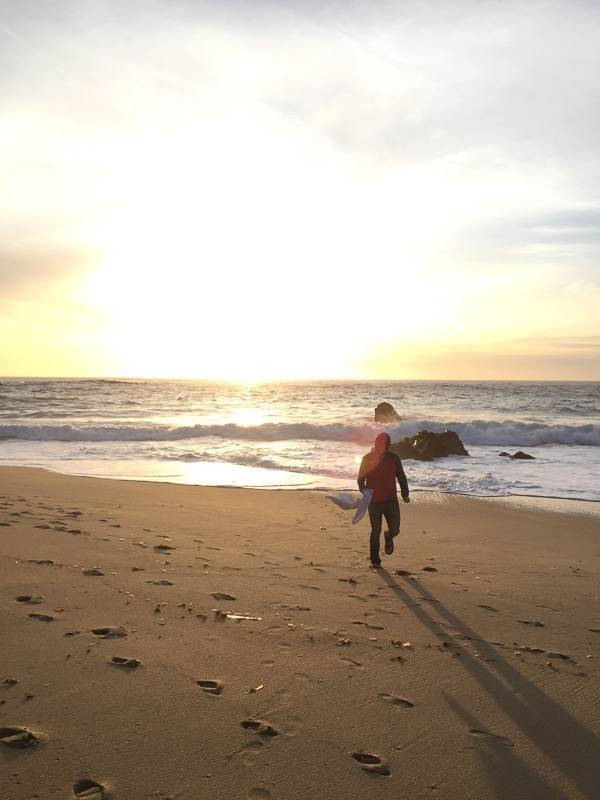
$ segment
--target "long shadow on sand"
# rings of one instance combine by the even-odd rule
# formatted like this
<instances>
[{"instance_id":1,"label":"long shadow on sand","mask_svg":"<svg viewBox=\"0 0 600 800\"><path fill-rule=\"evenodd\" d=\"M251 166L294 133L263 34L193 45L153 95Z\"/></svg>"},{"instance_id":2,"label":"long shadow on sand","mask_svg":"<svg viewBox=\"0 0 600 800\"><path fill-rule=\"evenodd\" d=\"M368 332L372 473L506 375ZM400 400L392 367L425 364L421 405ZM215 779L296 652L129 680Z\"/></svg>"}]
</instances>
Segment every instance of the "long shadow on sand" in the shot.
<instances>
[{"instance_id":1,"label":"long shadow on sand","mask_svg":"<svg viewBox=\"0 0 600 800\"><path fill-rule=\"evenodd\" d=\"M422 584L403 578L406 587L401 586L384 568L378 571L388 585L425 627L441 641L447 639L438 622L421 606L415 604L415 597L405 589L413 589L422 598L435 604L436 613L460 634L477 643L477 649L485 661L474 657L468 649L455 642L462 665L520 729L578 789L585 798L596 800L600 795L600 776L599 739L595 734L516 670L493 646L451 611ZM546 800L565 796L551 788L522 761L507 749L502 755L503 766L487 758L490 777L495 778L498 797L515 796L507 793L511 765L517 769L512 778L520 778L529 788L529 796ZM475 718L455 700L447 698L449 705L472 727L477 727Z\"/></svg>"}]
</instances>

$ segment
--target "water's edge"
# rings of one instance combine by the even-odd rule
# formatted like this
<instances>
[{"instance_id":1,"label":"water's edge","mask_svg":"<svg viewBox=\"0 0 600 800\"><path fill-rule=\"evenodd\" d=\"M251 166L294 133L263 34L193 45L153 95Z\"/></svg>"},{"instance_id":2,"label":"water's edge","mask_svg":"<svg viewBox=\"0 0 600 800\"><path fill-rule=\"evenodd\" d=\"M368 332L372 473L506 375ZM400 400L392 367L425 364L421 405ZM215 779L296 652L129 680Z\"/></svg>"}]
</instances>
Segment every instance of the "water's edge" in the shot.
<instances>
[{"instance_id":1,"label":"water's edge","mask_svg":"<svg viewBox=\"0 0 600 800\"><path fill-rule=\"evenodd\" d=\"M483 502L490 502L515 508L522 508L527 510L600 517L600 501L583 498L566 498L553 496L508 494L500 496L496 495L482 495L442 490L420 489L411 489L411 495L423 496L430 500L442 502L456 498L466 498ZM37 466L12 464L0 465L0 469L28 469L73 477L82 477L133 482L158 483L169 485L183 485L207 488L230 489L246 489L274 491L305 492L309 491L324 494L329 494L341 491L357 491L356 486L341 485L337 487L313 485L283 484L246 485L211 483L191 483L178 480L167 480L165 476L113 475L105 475L71 471L43 466Z\"/></svg>"}]
</instances>

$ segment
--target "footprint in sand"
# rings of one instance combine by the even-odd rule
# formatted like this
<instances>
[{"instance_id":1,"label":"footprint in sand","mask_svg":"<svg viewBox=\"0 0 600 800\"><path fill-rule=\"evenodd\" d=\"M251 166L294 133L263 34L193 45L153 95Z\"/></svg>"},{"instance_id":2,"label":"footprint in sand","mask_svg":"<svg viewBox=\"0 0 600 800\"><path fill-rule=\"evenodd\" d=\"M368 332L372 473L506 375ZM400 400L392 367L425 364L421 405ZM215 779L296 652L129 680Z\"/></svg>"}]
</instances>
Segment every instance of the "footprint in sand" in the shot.
<instances>
[{"instance_id":1,"label":"footprint in sand","mask_svg":"<svg viewBox=\"0 0 600 800\"><path fill-rule=\"evenodd\" d=\"M426 566L422 568L422 571L431 572L438 572L438 570L436 567L432 566Z\"/></svg>"},{"instance_id":2,"label":"footprint in sand","mask_svg":"<svg viewBox=\"0 0 600 800\"><path fill-rule=\"evenodd\" d=\"M216 680L198 680L197 685L205 692L209 694L217 696L222 694L224 687L223 682Z\"/></svg>"},{"instance_id":3,"label":"footprint in sand","mask_svg":"<svg viewBox=\"0 0 600 800\"><path fill-rule=\"evenodd\" d=\"M229 594L221 592L216 592L211 594L214 599L222 601L235 601L237 598Z\"/></svg>"},{"instance_id":4,"label":"footprint in sand","mask_svg":"<svg viewBox=\"0 0 600 800\"><path fill-rule=\"evenodd\" d=\"M24 604L40 604L44 600L43 596L24 595L20 595L16 597L16 602Z\"/></svg>"},{"instance_id":5,"label":"footprint in sand","mask_svg":"<svg viewBox=\"0 0 600 800\"><path fill-rule=\"evenodd\" d=\"M91 632L98 637L107 639L110 638L123 638L127 637L128 633L123 627L119 626L109 626L105 627L102 627L91 629Z\"/></svg>"},{"instance_id":6,"label":"footprint in sand","mask_svg":"<svg viewBox=\"0 0 600 800\"><path fill-rule=\"evenodd\" d=\"M147 583L160 586L170 586L174 585L173 582L166 579L162 579L160 580L150 580L146 581Z\"/></svg>"},{"instance_id":7,"label":"footprint in sand","mask_svg":"<svg viewBox=\"0 0 600 800\"><path fill-rule=\"evenodd\" d=\"M370 623L365 621L359 620L355 620L351 622L354 625L361 625L374 630L384 630L384 627L379 625L373 624Z\"/></svg>"},{"instance_id":8,"label":"footprint in sand","mask_svg":"<svg viewBox=\"0 0 600 800\"><path fill-rule=\"evenodd\" d=\"M36 529L50 529L51 526L46 524L39 524L32 526Z\"/></svg>"},{"instance_id":9,"label":"footprint in sand","mask_svg":"<svg viewBox=\"0 0 600 800\"><path fill-rule=\"evenodd\" d=\"M544 624L538 621L532 620L519 620L521 619L517 620L520 624L522 624L534 627L545 627Z\"/></svg>"},{"instance_id":10,"label":"footprint in sand","mask_svg":"<svg viewBox=\"0 0 600 800\"><path fill-rule=\"evenodd\" d=\"M386 762L377 755L373 754L358 752L353 752L351 755L360 765L362 769L370 773L379 774L386 776L390 775L390 769Z\"/></svg>"},{"instance_id":11,"label":"footprint in sand","mask_svg":"<svg viewBox=\"0 0 600 800\"><path fill-rule=\"evenodd\" d=\"M269 723L262 720L250 718L245 720L240 723L242 728L258 734L262 736L273 737L277 736L279 733L276 728Z\"/></svg>"},{"instance_id":12,"label":"footprint in sand","mask_svg":"<svg viewBox=\"0 0 600 800\"><path fill-rule=\"evenodd\" d=\"M159 553L169 554L176 549L174 546L164 544L160 544L153 547L154 552Z\"/></svg>"},{"instance_id":13,"label":"footprint in sand","mask_svg":"<svg viewBox=\"0 0 600 800\"><path fill-rule=\"evenodd\" d=\"M256 787L250 790L247 796L248 800L269 800L272 798L272 794L268 790L261 788Z\"/></svg>"},{"instance_id":14,"label":"footprint in sand","mask_svg":"<svg viewBox=\"0 0 600 800\"><path fill-rule=\"evenodd\" d=\"M475 729L470 729L470 734L477 738L481 738L490 742L500 744L507 747L514 747L514 743L506 737L489 732Z\"/></svg>"},{"instance_id":15,"label":"footprint in sand","mask_svg":"<svg viewBox=\"0 0 600 800\"><path fill-rule=\"evenodd\" d=\"M32 613L28 614L29 618L38 620L39 621L48 622L56 620L53 616L47 614L39 613Z\"/></svg>"},{"instance_id":16,"label":"footprint in sand","mask_svg":"<svg viewBox=\"0 0 600 800\"><path fill-rule=\"evenodd\" d=\"M4 727L0 728L0 742L5 746L17 749L24 749L34 747L43 742L44 735L24 727L16 726L11 727Z\"/></svg>"},{"instance_id":17,"label":"footprint in sand","mask_svg":"<svg viewBox=\"0 0 600 800\"><path fill-rule=\"evenodd\" d=\"M480 608L488 611L497 613L498 611L499 610L494 607L489 605L483 604L478 604L479 609Z\"/></svg>"},{"instance_id":18,"label":"footprint in sand","mask_svg":"<svg viewBox=\"0 0 600 800\"><path fill-rule=\"evenodd\" d=\"M103 576L104 574L99 568L95 567L93 568L88 568L83 570L83 575L86 576Z\"/></svg>"},{"instance_id":19,"label":"footprint in sand","mask_svg":"<svg viewBox=\"0 0 600 800\"><path fill-rule=\"evenodd\" d=\"M341 661L350 665L362 668L363 667L363 663L353 659L344 657L345 658L341 658Z\"/></svg>"},{"instance_id":20,"label":"footprint in sand","mask_svg":"<svg viewBox=\"0 0 600 800\"><path fill-rule=\"evenodd\" d=\"M393 705L404 708L410 708L414 707L414 703L404 698L403 698L385 693L379 693L378 696L381 699Z\"/></svg>"},{"instance_id":21,"label":"footprint in sand","mask_svg":"<svg viewBox=\"0 0 600 800\"><path fill-rule=\"evenodd\" d=\"M85 798L88 800L102 800L105 796L106 788L102 785L90 779L81 779L74 784L72 792L74 798Z\"/></svg>"},{"instance_id":22,"label":"footprint in sand","mask_svg":"<svg viewBox=\"0 0 600 800\"><path fill-rule=\"evenodd\" d=\"M139 660L134 658L129 658L114 656L109 659L109 663L115 666L121 667L129 669L136 669L143 663Z\"/></svg>"}]
</instances>

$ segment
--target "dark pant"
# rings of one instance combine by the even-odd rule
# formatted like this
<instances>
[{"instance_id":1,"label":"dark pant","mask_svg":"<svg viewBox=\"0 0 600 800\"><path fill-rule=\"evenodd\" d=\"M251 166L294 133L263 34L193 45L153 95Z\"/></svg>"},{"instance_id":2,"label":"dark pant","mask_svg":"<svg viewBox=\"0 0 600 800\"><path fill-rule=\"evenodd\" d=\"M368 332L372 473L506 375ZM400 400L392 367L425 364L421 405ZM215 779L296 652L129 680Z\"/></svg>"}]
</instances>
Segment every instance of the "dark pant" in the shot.
<instances>
[{"instance_id":1,"label":"dark pant","mask_svg":"<svg viewBox=\"0 0 600 800\"><path fill-rule=\"evenodd\" d=\"M397 497L389 500L380 502L375 502L371 501L368 508L371 525L370 548L370 558L372 562L380 562L380 557L379 553L382 519L384 516L387 523L390 537L392 538L398 535L400 527L400 510Z\"/></svg>"}]
</instances>

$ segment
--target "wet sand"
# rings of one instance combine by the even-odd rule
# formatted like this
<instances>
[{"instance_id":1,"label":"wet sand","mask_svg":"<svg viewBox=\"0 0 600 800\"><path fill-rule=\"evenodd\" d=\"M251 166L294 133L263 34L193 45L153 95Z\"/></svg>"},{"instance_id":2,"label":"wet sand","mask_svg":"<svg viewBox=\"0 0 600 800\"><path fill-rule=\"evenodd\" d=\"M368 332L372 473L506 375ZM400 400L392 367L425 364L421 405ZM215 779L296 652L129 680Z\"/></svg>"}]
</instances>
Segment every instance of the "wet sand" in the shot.
<instances>
[{"instance_id":1,"label":"wet sand","mask_svg":"<svg viewBox=\"0 0 600 800\"><path fill-rule=\"evenodd\" d=\"M376 572L368 567L368 523L352 527L349 516L319 493L215 488L69 477L34 469L0 468L0 784L10 800L108 797L122 800L227 798L287 800L291 798L417 798L557 800L600 797L600 523L595 516L532 509L473 498L416 494L404 513L395 553Z\"/></svg>"}]
</instances>

